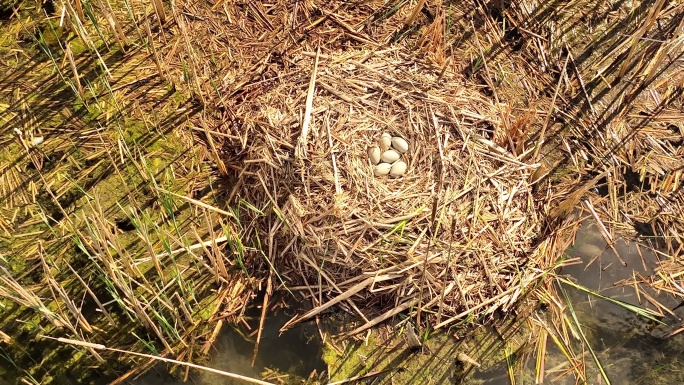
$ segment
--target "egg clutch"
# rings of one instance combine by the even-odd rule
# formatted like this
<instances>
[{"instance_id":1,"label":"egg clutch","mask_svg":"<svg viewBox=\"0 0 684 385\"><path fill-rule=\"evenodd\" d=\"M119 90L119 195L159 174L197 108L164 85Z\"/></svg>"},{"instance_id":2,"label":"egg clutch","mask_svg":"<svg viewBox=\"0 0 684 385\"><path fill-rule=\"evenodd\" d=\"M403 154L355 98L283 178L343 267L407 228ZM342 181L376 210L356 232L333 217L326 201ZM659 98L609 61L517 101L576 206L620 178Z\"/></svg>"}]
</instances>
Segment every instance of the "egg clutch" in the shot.
<instances>
[{"instance_id":1,"label":"egg clutch","mask_svg":"<svg viewBox=\"0 0 684 385\"><path fill-rule=\"evenodd\" d=\"M409 145L407 141L400 137L393 137L388 133L383 133L380 138L378 145L370 147L368 151L369 158L374 167L374 176L381 176L389 175L398 177L403 175L407 169L407 163L400 158L408 151Z\"/></svg>"}]
</instances>

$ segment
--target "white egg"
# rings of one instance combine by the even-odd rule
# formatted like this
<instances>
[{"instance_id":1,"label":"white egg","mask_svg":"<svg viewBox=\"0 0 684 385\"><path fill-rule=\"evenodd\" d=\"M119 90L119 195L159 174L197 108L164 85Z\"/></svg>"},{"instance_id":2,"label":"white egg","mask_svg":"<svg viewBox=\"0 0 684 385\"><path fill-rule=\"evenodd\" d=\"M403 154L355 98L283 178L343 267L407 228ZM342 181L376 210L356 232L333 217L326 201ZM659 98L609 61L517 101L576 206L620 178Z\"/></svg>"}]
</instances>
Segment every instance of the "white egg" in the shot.
<instances>
[{"instance_id":1,"label":"white egg","mask_svg":"<svg viewBox=\"0 0 684 385\"><path fill-rule=\"evenodd\" d=\"M407 167L406 163L402 161L396 161L392 166L390 170L390 175L395 176L399 176L403 175L406 171Z\"/></svg>"},{"instance_id":2,"label":"white egg","mask_svg":"<svg viewBox=\"0 0 684 385\"><path fill-rule=\"evenodd\" d=\"M388 150L384 152L383 152L381 156L381 159L383 162L392 163L396 162L401 156L400 153L395 150Z\"/></svg>"},{"instance_id":3,"label":"white egg","mask_svg":"<svg viewBox=\"0 0 684 385\"><path fill-rule=\"evenodd\" d=\"M388 133L384 133L381 135L380 142L379 140L380 147L383 152L388 150L391 147L392 139L391 135Z\"/></svg>"},{"instance_id":4,"label":"white egg","mask_svg":"<svg viewBox=\"0 0 684 385\"><path fill-rule=\"evenodd\" d=\"M394 149L403 154L404 153L408 151L409 145L407 141L400 137L395 137L391 139L391 144Z\"/></svg>"},{"instance_id":5,"label":"white egg","mask_svg":"<svg viewBox=\"0 0 684 385\"><path fill-rule=\"evenodd\" d=\"M381 151L379 147L375 146L370 148L369 147L368 152L369 158L372 164L376 165L380 162L381 156Z\"/></svg>"},{"instance_id":6,"label":"white egg","mask_svg":"<svg viewBox=\"0 0 684 385\"><path fill-rule=\"evenodd\" d=\"M387 163L380 163L374 167L374 175L377 176L383 176L389 174L390 171L392 167L393 166Z\"/></svg>"}]
</instances>

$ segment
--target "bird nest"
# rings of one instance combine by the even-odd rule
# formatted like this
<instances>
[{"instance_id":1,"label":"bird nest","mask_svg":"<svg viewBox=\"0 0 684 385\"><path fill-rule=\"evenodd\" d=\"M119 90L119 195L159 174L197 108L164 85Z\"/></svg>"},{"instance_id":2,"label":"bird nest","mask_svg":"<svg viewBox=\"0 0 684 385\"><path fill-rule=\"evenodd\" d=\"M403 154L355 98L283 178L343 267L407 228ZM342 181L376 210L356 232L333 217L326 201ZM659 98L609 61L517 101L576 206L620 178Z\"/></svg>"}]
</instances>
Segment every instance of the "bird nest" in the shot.
<instances>
[{"instance_id":1,"label":"bird nest","mask_svg":"<svg viewBox=\"0 0 684 385\"><path fill-rule=\"evenodd\" d=\"M446 58L441 33L445 16L441 12L414 45L391 42L401 30L412 8L403 7L395 14L378 1L359 6L346 2L332 2L321 16L317 7L300 12L288 2L275 2L269 10L253 3L246 7L220 2L223 12L188 3L183 14L174 15L179 21L177 45L187 49L160 53L169 60L179 55L178 65L168 68L167 77L181 90L184 83L206 108L194 119L195 130L203 133L221 171L232 177L234 183L226 198L229 206L238 208L239 227L237 237L246 247L233 250L251 270L270 271L270 282L310 296L314 309L292 320L285 328L339 304L358 315L363 323L356 331L363 330L409 308L430 315L433 326L444 326L470 315L482 315L509 308L553 263L554 253L539 253L543 225L532 192L531 177L537 165L523 162L529 154L515 154L524 135L509 120L510 107L496 102L465 75L469 59ZM407 167L398 175L376 175L368 152L384 133L407 140L410 149L400 157ZM373 39L355 26L372 25Z\"/></svg>"},{"instance_id":2,"label":"bird nest","mask_svg":"<svg viewBox=\"0 0 684 385\"><path fill-rule=\"evenodd\" d=\"M259 93L254 93L236 107L235 115L247 118L229 134L237 139L225 144L225 164L233 166L238 179L231 198L249 203L255 210L243 210L241 223L251 224L244 234L258 235L262 251L270 266L276 266L283 283L329 301L296 320L304 319L343 301L370 326L411 306L439 314L437 324L449 322L471 312L486 313L510 305L539 272L530 258L533 244L540 234L540 220L536 216L529 180L535 166L523 163L493 141L503 126L497 106L454 73L439 73L430 64L418 62L410 53L399 47L382 52L350 59L349 52L303 52L294 63L297 75ZM408 166L405 174L399 177L376 176L367 152L385 132L406 139L411 147L402 157ZM376 304L376 321L371 320L365 309Z\"/></svg>"}]
</instances>

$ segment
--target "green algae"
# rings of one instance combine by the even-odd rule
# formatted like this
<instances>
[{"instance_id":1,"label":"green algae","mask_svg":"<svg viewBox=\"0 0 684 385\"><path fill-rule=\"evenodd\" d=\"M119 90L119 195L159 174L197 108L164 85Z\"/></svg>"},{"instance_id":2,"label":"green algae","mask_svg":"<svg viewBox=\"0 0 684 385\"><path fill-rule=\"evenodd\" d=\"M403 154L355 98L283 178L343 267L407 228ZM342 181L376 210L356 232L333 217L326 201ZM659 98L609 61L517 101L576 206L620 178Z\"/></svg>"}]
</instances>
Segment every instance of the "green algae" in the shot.
<instances>
[{"instance_id":1,"label":"green algae","mask_svg":"<svg viewBox=\"0 0 684 385\"><path fill-rule=\"evenodd\" d=\"M355 378L364 377L377 384L438 384L449 383L476 384L481 381L472 378L473 370L484 371L505 361L525 344L524 333L522 329L508 335L503 339L496 333L494 328L480 327L468 327L458 331L454 329L448 332L430 333L423 334L423 346L419 348L411 348L406 342L401 327L397 333L388 338L379 337L377 331L362 340L331 338L324 347L323 359L328 366L332 382ZM476 361L479 367L475 367L468 359ZM458 340L455 335L462 335Z\"/></svg>"},{"instance_id":2,"label":"green algae","mask_svg":"<svg viewBox=\"0 0 684 385\"><path fill-rule=\"evenodd\" d=\"M66 306L58 301L45 285L45 275L54 276L71 298L78 298L81 312L96 329L93 334L86 333L84 338L109 346L140 350L146 342L161 349L156 337L146 338L145 342L132 336L146 336L148 332L120 298L117 288L85 246L98 233L91 221L106 212L104 219L112 224L122 251L130 257L145 254L146 250L139 238L146 236L154 243L174 243L169 234L185 234L196 213L191 206L158 192L157 187L183 195L187 194L183 164L195 163L196 153L175 132L179 127L162 127L149 121L160 122L174 115L183 98L176 92L149 116L121 114L128 106L116 100L116 95L106 92L95 102L86 103L72 93L67 83L52 82L58 72L45 56L36 56L33 68L29 72L30 78L53 87L47 95L36 90L20 96L29 113L41 117L32 123L51 128L42 145L28 150L37 157L40 167L34 167L25 150L18 142L12 142L0 151L2 165L16 165L10 170L27 182L5 204L16 204L9 210L2 209L0 213L15 231L0 238L0 252L3 264L13 276L20 277L17 282L38 295L47 306L43 309L20 306L10 298L4 297L0 317L3 331L12 336L12 341L3 347L0 375L13 381L25 377L41 383L89 383L94 367L102 366L86 350L44 339L37 336L70 336L70 331L47 322L42 311L65 315L70 322L74 322ZM0 27L3 49L19 47L26 52L61 52L60 43L66 38L66 32L47 23L38 26L42 40L31 43L4 38L16 33L17 21ZM172 259L164 268L172 280L198 291L200 304L190 306L195 320L208 320L217 309L214 303L216 294L183 276L178 264L193 259L186 256ZM178 316L156 304L148 309L170 341L178 341L180 331L168 321ZM114 325L100 312L76 279L70 277L66 262L74 267L106 306ZM92 93L101 93L110 87L103 78L94 77L87 84ZM126 230L117 229L118 223L130 220L131 213L138 213L140 229ZM100 370L109 376L123 370L135 360L114 365L110 362ZM71 39L69 45L75 56L84 53L87 48L77 39ZM153 263L138 264L141 275L135 278L151 277ZM37 241L43 245L41 253L50 266L43 272L37 252ZM211 182L208 173L197 173L193 176L198 184ZM16 105L1 104L2 113L17 114ZM151 301L153 297L140 288L135 292L139 299ZM191 325L200 334L212 325L206 322L204 326ZM45 183L50 190L39 188L37 195L28 189ZM110 249L116 259L125 257ZM197 239L181 239L185 245ZM24 134L44 135L36 130ZM24 33L31 33L33 26L29 25ZM172 298L161 296L167 303ZM196 301L193 293L188 300Z\"/></svg>"}]
</instances>

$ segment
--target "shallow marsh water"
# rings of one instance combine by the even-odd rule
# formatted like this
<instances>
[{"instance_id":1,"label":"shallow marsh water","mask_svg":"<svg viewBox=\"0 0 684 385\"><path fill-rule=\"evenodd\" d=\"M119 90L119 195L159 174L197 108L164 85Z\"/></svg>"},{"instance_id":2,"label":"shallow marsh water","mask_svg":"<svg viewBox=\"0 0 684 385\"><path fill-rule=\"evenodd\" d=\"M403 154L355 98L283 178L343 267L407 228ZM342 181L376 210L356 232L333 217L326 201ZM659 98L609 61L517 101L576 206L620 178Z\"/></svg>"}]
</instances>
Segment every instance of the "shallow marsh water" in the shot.
<instances>
[{"instance_id":1,"label":"shallow marsh water","mask_svg":"<svg viewBox=\"0 0 684 385\"><path fill-rule=\"evenodd\" d=\"M684 339L678 335L666 338L668 334L680 327L682 321L673 316L666 317L661 324L643 318L619 306L568 286L566 291L585 334L608 376L612 384L667 384L684 383L684 373L681 369L684 362ZM315 369L318 373L327 368L321 358L322 350L315 325L310 324L297 327L278 338L277 329L292 315L282 312L269 319L261 342L257 364L251 368L253 344L229 327L218 339L208 366L256 378L265 367L271 368L305 377ZM636 295L633 288L614 284L632 277L633 271L645 277L651 276L657 263L657 255L643 247L638 251L636 242L619 239L614 246L620 258L607 245L595 223L585 223L578 233L576 243L567 253L571 257L579 257L582 263L565 267L560 273L569 276L579 284L608 297L643 307L653 309L646 299ZM575 384L573 376L560 377L561 372L567 369L565 358L550 340L547 346L545 383L562 384ZM494 384L510 384L505 360L476 371L469 383ZM216 375L194 372L191 383L208 385L236 384L240 382ZM175 385L183 382L152 372L132 383L136 385ZM604 384L591 358L587 354L587 383L592 384ZM522 373L517 383L534 383L534 359L525 363L526 373ZM453 383L453 379L434 376L421 376L419 383ZM673 298L657 293L649 293L671 309L680 304ZM673 311L679 316L684 316L684 307ZM479 335L484 340L498 338ZM628 265L622 266L621 259Z\"/></svg>"},{"instance_id":2,"label":"shallow marsh water","mask_svg":"<svg viewBox=\"0 0 684 385\"><path fill-rule=\"evenodd\" d=\"M680 335L666 336L683 325L680 317L684 317L684 308L675 309L681 302L665 294L647 290L651 296L674 312L677 316L667 315L662 324L646 319L622 307L571 287L565 286L566 291L588 341L612 384L684 384L684 337ZM634 287L616 284L622 281L631 279L634 273L647 277L651 276L658 262L658 256L646 247L639 247L636 242L618 238L615 248L620 258L607 244L595 223L584 223L578 233L575 245L567 251L568 257L579 257L583 263L563 268L560 274L569 276L577 283L604 296L649 309L655 309L644 296L637 296ZM549 340L546 361L545 383L560 384L575 384L572 376L557 378L567 366L559 349ZM509 384L505 361L495 367L475 376L487 384ZM591 358L586 349L587 383L592 384L605 384ZM530 374L534 373L534 363L532 359L525 365ZM558 370L548 370L558 364Z\"/></svg>"},{"instance_id":3,"label":"shallow marsh water","mask_svg":"<svg viewBox=\"0 0 684 385\"><path fill-rule=\"evenodd\" d=\"M315 370L319 373L325 370L325 365L322 359L322 345L315 325L306 323L280 334L279 329L292 315L289 310L281 310L277 311L266 320L260 343L255 365L251 365L254 349L253 338L249 338L250 331L245 331L244 327L239 330L229 325L225 326L212 348L210 360L205 365L215 369L259 379L262 372L268 369L304 378ZM191 384L222 385L245 384L246 382L211 373L192 370L187 383L168 375L162 366L129 383L136 385L170 385ZM253 332L258 325L260 310L252 308L246 314Z\"/></svg>"}]
</instances>

